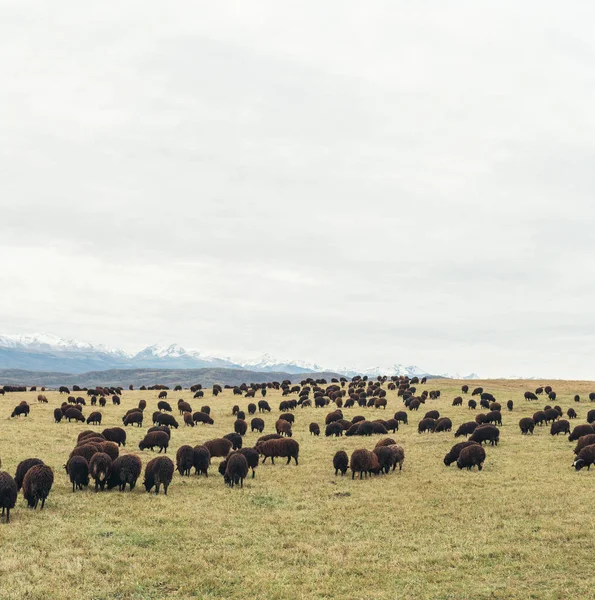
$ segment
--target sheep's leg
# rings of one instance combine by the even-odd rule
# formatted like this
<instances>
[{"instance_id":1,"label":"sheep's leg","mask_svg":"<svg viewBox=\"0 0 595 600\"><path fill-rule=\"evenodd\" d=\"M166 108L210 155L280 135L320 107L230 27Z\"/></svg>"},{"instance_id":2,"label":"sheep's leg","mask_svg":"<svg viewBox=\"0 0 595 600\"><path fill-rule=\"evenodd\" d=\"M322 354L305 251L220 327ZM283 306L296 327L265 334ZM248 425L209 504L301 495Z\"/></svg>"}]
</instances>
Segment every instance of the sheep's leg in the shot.
<instances>
[{"instance_id":1,"label":"sheep's leg","mask_svg":"<svg viewBox=\"0 0 595 600\"><path fill-rule=\"evenodd\" d=\"M156 483L156 495L160 494L159 493L160 485L160 483Z\"/></svg>"}]
</instances>

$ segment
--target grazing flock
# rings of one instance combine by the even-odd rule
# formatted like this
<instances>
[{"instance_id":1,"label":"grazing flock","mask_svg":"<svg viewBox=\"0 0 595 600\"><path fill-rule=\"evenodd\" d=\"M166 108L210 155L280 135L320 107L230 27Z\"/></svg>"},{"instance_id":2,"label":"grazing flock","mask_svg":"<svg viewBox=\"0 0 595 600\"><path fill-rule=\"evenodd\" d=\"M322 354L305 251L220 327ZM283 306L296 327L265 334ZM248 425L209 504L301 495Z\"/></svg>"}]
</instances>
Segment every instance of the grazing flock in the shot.
<instances>
[{"instance_id":1,"label":"grazing flock","mask_svg":"<svg viewBox=\"0 0 595 600\"><path fill-rule=\"evenodd\" d=\"M247 476L255 477L257 466L280 459L299 465L300 443L293 437L296 409L310 407L328 410L322 423L310 422L309 433L316 438L322 434L329 438L360 436L366 439L374 435L383 436L371 447L356 448L349 456L343 449L328 458L335 475L345 475L350 469L351 479L390 474L405 464L405 450L392 436L402 427L409 426L410 416L441 396L440 390L416 389L426 384L425 378L396 377L371 379L361 377L334 379L329 383L322 379L306 379L295 385L288 381L225 387L235 395L253 400L243 411L238 404L232 408L233 432L195 446L183 445L176 449L174 462L168 455L174 431L180 427L207 427L214 424L209 404L194 412L189 402L181 399L173 407L168 400L169 387L158 385L140 389L158 391L157 410L151 413L144 398L121 417L122 426L101 429L102 412L94 407L118 406L125 391L120 387L74 388L60 387L59 392L65 399L53 412L54 423L80 422L97 428L80 432L70 454L64 457L64 473L73 493L91 486L98 492L115 489L133 491L143 472L143 462L137 454L126 451L127 428L148 427L138 445L140 451L148 450L158 454L144 466L144 491L167 494L176 469L181 477L208 476L213 459L219 458L218 472L229 487L242 486ZM483 411L454 428L451 418L441 416L437 409L427 410L417 424L418 435L448 433L464 440L455 443L442 460L447 467L454 463L461 469L482 471L486 458L485 445L498 446L503 418L502 404L490 393L479 386L470 392L468 385L462 385L461 394L453 399L451 406ZM531 436L537 427L549 426L551 436L568 435L569 442L576 441L572 466L577 470L595 465L595 410L588 411L587 422L571 428L570 420L578 418L576 411L570 407L564 415L560 406L546 406L529 417L520 418L520 435ZM43 509L54 484L55 471L39 457L22 460L16 467L14 475L0 470L0 507L7 523L20 491L28 507ZM272 411L266 397L269 390L281 391L282 397L274 432L260 436L253 447L244 447L243 442L248 430L262 434L265 429L264 416ZM343 410L347 408L374 408L385 417L388 390L396 392L403 405L391 418L368 420L361 414L345 420ZM548 385L524 393L525 402L537 401L544 396L553 404L557 393ZM23 400L11 412L10 419L27 419L32 407ZM37 388L3 386L0 393L33 391ZM204 398L205 392L200 384L190 387L194 399ZM216 384L209 392L214 401L225 389ZM48 403L44 388L40 388L37 403ZM505 403L508 414L515 410L513 399ZM588 400L595 402L595 393L591 393ZM172 391L182 391L180 385ZM86 417L87 404L91 407Z\"/></svg>"}]
</instances>

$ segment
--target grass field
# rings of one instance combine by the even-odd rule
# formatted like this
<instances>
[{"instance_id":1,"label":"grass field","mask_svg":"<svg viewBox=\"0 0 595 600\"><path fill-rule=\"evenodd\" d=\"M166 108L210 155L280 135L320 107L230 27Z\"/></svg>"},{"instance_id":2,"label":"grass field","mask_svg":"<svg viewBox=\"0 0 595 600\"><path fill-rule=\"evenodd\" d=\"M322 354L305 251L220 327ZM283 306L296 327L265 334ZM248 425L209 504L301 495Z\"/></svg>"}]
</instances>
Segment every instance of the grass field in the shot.
<instances>
[{"instance_id":1,"label":"grass field","mask_svg":"<svg viewBox=\"0 0 595 600\"><path fill-rule=\"evenodd\" d=\"M547 425L526 437L520 434L517 421L547 404L547 398L528 403L522 392L535 389L537 382L505 381L470 382L480 384L504 405L509 398L515 401L514 413L504 409L499 447L486 447L487 458L483 472L446 468L441 459L455 442L454 433L417 434L417 422L432 408L451 418L455 428L475 415L465 407L450 406L462 382L439 380L417 389L441 389L441 399L427 402L394 436L407 452L403 471L359 481L334 476L331 459L338 449L372 448L380 437L314 438L307 431L312 420L323 425L327 409L297 408L294 438L300 442L300 465L264 464L242 489L228 489L216 470L220 459L214 459L209 478L182 478L176 473L167 497L146 494L140 485L131 493L82 491L72 494L63 466L84 424L53 423L53 410L65 398L48 391L49 405L37 405L35 393L12 393L0 398L0 455L4 469L13 474L20 459L37 456L55 469L55 485L43 512L28 510L20 495L10 524L0 524L0 599L143 599L174 598L285 599L296 598L361 599L428 598L594 598L595 575L590 571L595 550L595 472L574 472L572 447L565 436L551 437ZM168 455L173 459L180 444L194 445L233 431L232 405L246 409L249 399L234 397L229 389L215 399L208 390L203 400L193 400L190 391L168 393L173 407L179 397L188 400L195 411L209 403L214 426L181 427L173 433ZM571 425L585 422L595 382L552 382L563 410L573 405L579 416ZM121 424L121 416L145 397L149 416L156 409L157 391L124 391L121 405L104 407L102 428ZM388 392L388 409L344 409L345 417L388 418L403 405L394 392ZM138 451L138 443L149 424L141 429L128 427L127 452L137 452L145 463L155 454ZM274 411L265 415L265 433L273 432L281 394L272 391L266 396ZM8 419L13 407L25 397L33 407L28 418ZM253 445L259 434L246 434L244 446ZM581 404L573 402L574 393L581 394Z\"/></svg>"}]
</instances>

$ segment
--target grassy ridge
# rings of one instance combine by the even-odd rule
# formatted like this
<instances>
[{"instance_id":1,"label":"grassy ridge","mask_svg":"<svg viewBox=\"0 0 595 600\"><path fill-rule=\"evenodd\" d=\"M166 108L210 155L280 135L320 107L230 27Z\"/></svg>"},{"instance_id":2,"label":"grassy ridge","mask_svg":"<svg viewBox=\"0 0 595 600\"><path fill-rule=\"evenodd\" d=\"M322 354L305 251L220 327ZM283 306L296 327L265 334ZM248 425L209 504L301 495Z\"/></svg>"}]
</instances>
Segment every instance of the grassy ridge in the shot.
<instances>
[{"instance_id":1,"label":"grassy ridge","mask_svg":"<svg viewBox=\"0 0 595 600\"><path fill-rule=\"evenodd\" d=\"M168 497L148 495L139 488L132 493L82 491L72 494L62 467L80 431L88 426L52 422L52 410L62 401L57 393L49 393L49 405L36 405L36 393L8 394L0 400L0 455L3 469L13 473L19 460L37 455L56 470L56 482L44 512L29 512L20 496L10 525L0 524L0 598L62 599L240 598L278 599L293 598L592 598L591 567L595 535L595 516L592 509L595 474L571 469L573 445L564 436L550 437L548 427L538 428L534 436L521 436L517 420L543 407L547 400L529 403L522 399L523 391L536 388L536 382L480 381L503 404L512 397L516 405L513 414L504 410L500 446L488 448L484 472L465 472L443 466L442 458L455 441L453 433L417 435L416 425L425 409L436 408L456 426L474 417L474 411L450 405L462 382L442 380L428 383L443 392L440 400L427 402L394 437L407 451L403 472L361 481L334 476L330 460L337 449L372 448L379 438L313 438L307 433L310 421L323 422L327 410L297 409L293 435L300 443L300 466L261 465L242 490L226 488L216 470L219 459L215 459L208 479L174 477ZM233 431L232 405L237 403L245 409L249 401L226 392L221 397L196 400L186 391L169 395L173 406L179 396L188 400L196 411L203 403L211 405L215 425L179 429L173 433L170 457L184 443L194 444ZM580 424L594 405L584 400L595 387L593 382L554 382L558 405L577 408ZM121 407L106 406L103 426L121 425L121 416L141 398L148 400L148 416L156 408L157 392L125 392ZM374 419L391 415L403 405L391 391L387 411L355 408L343 411L348 419L359 413ZM136 450L145 429L128 429L127 451L137 451L145 464L154 454ZM13 406L25 397L33 405L29 418L8 419ZM268 393L273 412L264 416L267 433L273 430L280 394ZM248 433L244 445L252 445L258 436ZM578 406L571 399L576 392L585 398Z\"/></svg>"}]
</instances>

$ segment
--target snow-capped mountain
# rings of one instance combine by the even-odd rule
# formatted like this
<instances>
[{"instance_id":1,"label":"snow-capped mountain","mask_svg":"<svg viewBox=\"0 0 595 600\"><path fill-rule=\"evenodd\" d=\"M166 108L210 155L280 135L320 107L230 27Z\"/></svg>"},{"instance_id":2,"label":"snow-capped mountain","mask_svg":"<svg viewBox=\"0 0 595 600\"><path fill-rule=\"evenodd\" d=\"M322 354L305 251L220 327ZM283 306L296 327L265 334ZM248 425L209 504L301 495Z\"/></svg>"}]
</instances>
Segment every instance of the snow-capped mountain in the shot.
<instances>
[{"instance_id":1,"label":"snow-capped mountain","mask_svg":"<svg viewBox=\"0 0 595 600\"><path fill-rule=\"evenodd\" d=\"M325 369L314 363L296 360L279 360L268 354L263 355L251 360L237 361L240 366L249 370L253 370L263 372L277 372L281 371L293 374L308 372L319 372Z\"/></svg>"},{"instance_id":2,"label":"snow-capped mountain","mask_svg":"<svg viewBox=\"0 0 595 600\"><path fill-rule=\"evenodd\" d=\"M475 374L477 373L472 373L468 375L462 375L459 373L444 373L439 375L441 377L449 379L468 380L480 379L479 375Z\"/></svg>"},{"instance_id":3,"label":"snow-capped mountain","mask_svg":"<svg viewBox=\"0 0 595 600\"><path fill-rule=\"evenodd\" d=\"M77 373L115 369L147 368L180 369L214 368L241 369L259 372L282 372L293 374L320 372L329 369L312 362L290 359L278 359L266 353L253 359L237 359L226 357L213 356L196 350L189 350L175 343L167 346L156 344L147 347L137 353L128 353L122 350L102 345L62 338L46 333L18 335L0 335L0 369L20 369L40 371L57 371L65 373ZM350 377L357 375L367 375L371 377L379 375L399 375L418 376L429 375L426 371L413 365L392 364L392 365L359 369L355 367L330 369L333 372Z\"/></svg>"}]
</instances>

